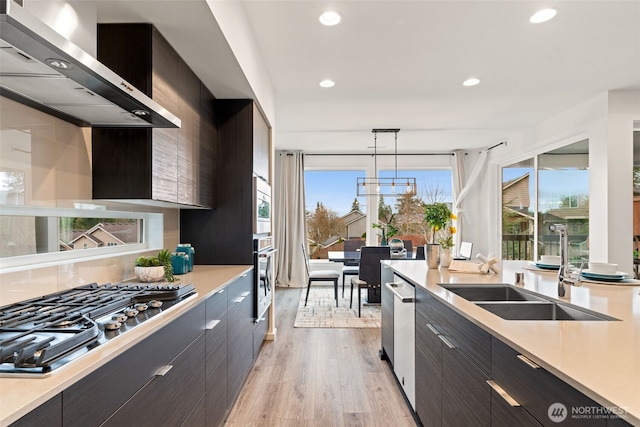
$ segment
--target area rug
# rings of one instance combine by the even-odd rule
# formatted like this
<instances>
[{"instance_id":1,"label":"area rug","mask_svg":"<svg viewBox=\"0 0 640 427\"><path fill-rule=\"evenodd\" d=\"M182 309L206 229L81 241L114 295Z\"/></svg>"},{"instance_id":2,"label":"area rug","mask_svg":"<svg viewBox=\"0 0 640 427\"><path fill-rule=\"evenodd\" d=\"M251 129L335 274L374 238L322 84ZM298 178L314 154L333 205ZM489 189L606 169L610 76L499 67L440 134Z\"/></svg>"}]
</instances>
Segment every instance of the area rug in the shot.
<instances>
[{"instance_id":1,"label":"area rug","mask_svg":"<svg viewBox=\"0 0 640 427\"><path fill-rule=\"evenodd\" d=\"M349 309L349 288L344 289L346 298L342 298L342 291L340 286L338 308L335 303L333 286L325 286L311 285L307 307L304 306L306 289L302 289L301 296L294 325L297 328L381 328L381 307L377 305L362 305L361 317L358 317L357 296L357 290L354 288L354 295L353 308Z\"/></svg>"}]
</instances>

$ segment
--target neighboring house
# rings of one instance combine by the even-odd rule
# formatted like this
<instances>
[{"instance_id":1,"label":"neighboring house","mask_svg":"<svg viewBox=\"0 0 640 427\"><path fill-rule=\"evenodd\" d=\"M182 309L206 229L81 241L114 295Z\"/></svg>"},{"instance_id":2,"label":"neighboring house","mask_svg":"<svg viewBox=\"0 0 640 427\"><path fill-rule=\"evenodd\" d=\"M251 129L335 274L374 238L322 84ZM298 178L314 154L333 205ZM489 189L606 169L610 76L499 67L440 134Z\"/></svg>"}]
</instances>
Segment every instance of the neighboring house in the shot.
<instances>
[{"instance_id":1,"label":"neighboring house","mask_svg":"<svg viewBox=\"0 0 640 427\"><path fill-rule=\"evenodd\" d=\"M365 234L366 230L366 214L363 213L356 210L352 210L341 218L344 222L346 227L346 239L351 238L361 238Z\"/></svg>"},{"instance_id":2,"label":"neighboring house","mask_svg":"<svg viewBox=\"0 0 640 427\"><path fill-rule=\"evenodd\" d=\"M85 249L109 246L124 245L125 243L121 240L105 229L105 224L99 223L90 229L82 233L72 240L69 244L73 249Z\"/></svg>"},{"instance_id":3,"label":"neighboring house","mask_svg":"<svg viewBox=\"0 0 640 427\"><path fill-rule=\"evenodd\" d=\"M503 183L502 193L503 195L503 225L508 226L508 229L504 230L505 234L533 234L533 229L534 219L530 210L531 201L529 187L530 174L527 172L520 177Z\"/></svg>"}]
</instances>

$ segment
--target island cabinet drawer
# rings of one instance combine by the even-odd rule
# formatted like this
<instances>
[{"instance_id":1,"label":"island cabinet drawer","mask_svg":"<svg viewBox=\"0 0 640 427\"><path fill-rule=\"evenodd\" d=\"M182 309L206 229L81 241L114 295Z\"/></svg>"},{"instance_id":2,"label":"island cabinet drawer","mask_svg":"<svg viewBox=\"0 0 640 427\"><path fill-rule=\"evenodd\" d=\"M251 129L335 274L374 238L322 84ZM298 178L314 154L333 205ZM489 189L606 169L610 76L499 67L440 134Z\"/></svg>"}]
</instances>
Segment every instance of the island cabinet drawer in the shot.
<instances>
[{"instance_id":1,"label":"island cabinet drawer","mask_svg":"<svg viewBox=\"0 0 640 427\"><path fill-rule=\"evenodd\" d=\"M543 425L534 418L521 406L513 406L518 404L514 401L509 402L500 394L493 389L491 392L491 427L540 427Z\"/></svg>"},{"instance_id":2,"label":"island cabinet drawer","mask_svg":"<svg viewBox=\"0 0 640 427\"><path fill-rule=\"evenodd\" d=\"M616 417L606 411L597 403L574 388L558 378L498 339L494 337L492 341L492 380L542 424L551 425L574 426L607 426L607 418Z\"/></svg>"},{"instance_id":3,"label":"island cabinet drawer","mask_svg":"<svg viewBox=\"0 0 640 427\"><path fill-rule=\"evenodd\" d=\"M63 425L84 427L101 424L146 384L155 377L159 370L170 363L204 331L205 321L205 303L200 303L176 319L70 387L63 391Z\"/></svg>"},{"instance_id":4,"label":"island cabinet drawer","mask_svg":"<svg viewBox=\"0 0 640 427\"><path fill-rule=\"evenodd\" d=\"M455 343L459 351L467 357L481 369L487 376L491 371L491 335L456 312L453 309L438 301L427 292L416 286L416 312L422 314L426 317L431 319L434 326L438 329L440 333L452 339Z\"/></svg>"}]
</instances>

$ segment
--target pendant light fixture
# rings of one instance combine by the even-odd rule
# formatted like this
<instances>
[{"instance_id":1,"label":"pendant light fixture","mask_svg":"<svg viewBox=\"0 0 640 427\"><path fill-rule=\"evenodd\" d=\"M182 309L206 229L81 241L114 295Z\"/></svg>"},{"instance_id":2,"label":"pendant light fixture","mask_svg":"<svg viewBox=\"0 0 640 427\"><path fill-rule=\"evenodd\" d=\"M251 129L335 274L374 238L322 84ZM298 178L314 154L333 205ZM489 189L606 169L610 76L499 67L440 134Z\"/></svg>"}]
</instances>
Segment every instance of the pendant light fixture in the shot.
<instances>
[{"instance_id":1,"label":"pendant light fixture","mask_svg":"<svg viewBox=\"0 0 640 427\"><path fill-rule=\"evenodd\" d=\"M416 178L410 178L398 177L397 172L397 139L400 129L371 129L374 136L374 164L375 178L357 178L357 196L365 196L369 195L388 196L396 197L404 193L416 193ZM394 133L394 140L395 150L394 154L395 164L395 172L393 178L386 178L378 177L377 160L377 133Z\"/></svg>"}]
</instances>

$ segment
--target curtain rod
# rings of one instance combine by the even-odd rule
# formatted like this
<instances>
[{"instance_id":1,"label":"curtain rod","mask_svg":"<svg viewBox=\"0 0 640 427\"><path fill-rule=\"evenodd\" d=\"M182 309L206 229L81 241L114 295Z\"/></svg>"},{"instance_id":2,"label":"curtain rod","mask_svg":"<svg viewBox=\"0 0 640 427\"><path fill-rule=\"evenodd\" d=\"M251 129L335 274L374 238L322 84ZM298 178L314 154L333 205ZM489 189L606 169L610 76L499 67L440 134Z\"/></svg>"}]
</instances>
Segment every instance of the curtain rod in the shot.
<instances>
[{"instance_id":1,"label":"curtain rod","mask_svg":"<svg viewBox=\"0 0 640 427\"><path fill-rule=\"evenodd\" d=\"M382 154L376 154L376 156L453 156L456 154L451 152L452 153L400 153L396 154L392 153ZM367 153L305 153L304 156L369 156L373 157L375 154Z\"/></svg>"}]
</instances>

